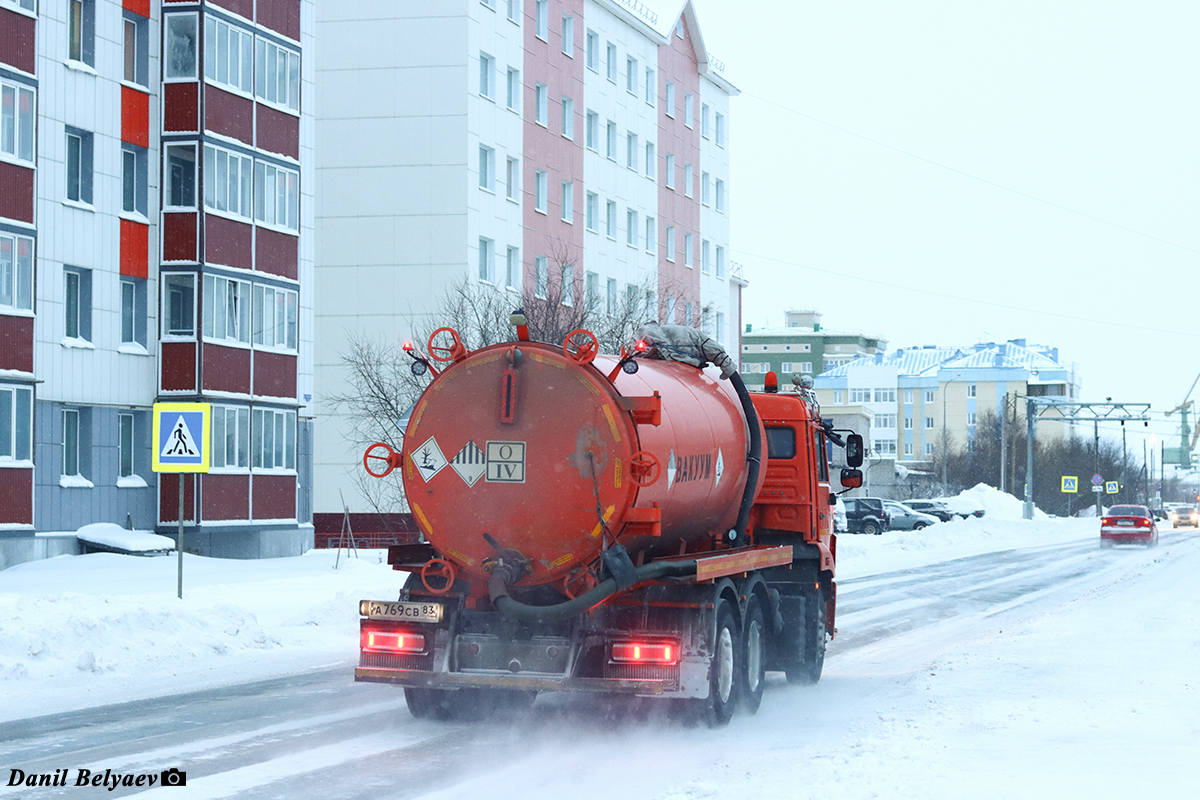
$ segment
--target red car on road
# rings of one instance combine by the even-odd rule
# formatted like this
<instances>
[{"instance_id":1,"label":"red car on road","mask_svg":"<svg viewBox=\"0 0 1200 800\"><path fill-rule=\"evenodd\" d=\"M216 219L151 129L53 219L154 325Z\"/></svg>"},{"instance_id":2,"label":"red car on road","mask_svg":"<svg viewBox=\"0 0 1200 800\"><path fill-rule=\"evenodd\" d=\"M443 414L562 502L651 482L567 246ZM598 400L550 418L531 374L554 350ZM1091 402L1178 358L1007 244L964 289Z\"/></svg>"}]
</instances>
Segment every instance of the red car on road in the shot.
<instances>
[{"instance_id":1,"label":"red car on road","mask_svg":"<svg viewBox=\"0 0 1200 800\"><path fill-rule=\"evenodd\" d=\"M1108 513L1101 520L1101 547L1110 547L1116 544L1140 544L1150 547L1158 545L1158 529L1148 508L1144 506L1134 505L1117 505L1110 508Z\"/></svg>"}]
</instances>

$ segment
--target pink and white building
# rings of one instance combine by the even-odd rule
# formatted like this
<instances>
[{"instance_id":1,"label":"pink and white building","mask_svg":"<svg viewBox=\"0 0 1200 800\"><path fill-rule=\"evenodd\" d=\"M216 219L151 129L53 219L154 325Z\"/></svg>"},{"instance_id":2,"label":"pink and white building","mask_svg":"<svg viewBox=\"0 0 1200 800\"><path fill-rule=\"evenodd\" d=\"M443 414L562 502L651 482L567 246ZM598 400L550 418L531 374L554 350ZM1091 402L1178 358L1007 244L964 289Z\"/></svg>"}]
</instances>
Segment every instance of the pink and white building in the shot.
<instances>
[{"instance_id":1,"label":"pink and white building","mask_svg":"<svg viewBox=\"0 0 1200 800\"><path fill-rule=\"evenodd\" d=\"M589 294L605 308L615 308L626 293L652 291L660 320L702 327L722 343L737 345L742 279L731 273L729 254L729 100L738 90L723 77L723 65L708 53L690 0L673 17L658 4L627 0L431 0L417 4L378 5L317 0L316 224L315 512L341 512L340 490L353 511L366 511L348 479L362 455L348 450L341 419L323 399L340 391L345 375L340 361L349 337L366 334L393 342L432 322L426 316L449 287L467 277L510 290L516 302L525 286L557 297L554 286L571 286L561 301L579 303Z\"/></svg>"}]
</instances>

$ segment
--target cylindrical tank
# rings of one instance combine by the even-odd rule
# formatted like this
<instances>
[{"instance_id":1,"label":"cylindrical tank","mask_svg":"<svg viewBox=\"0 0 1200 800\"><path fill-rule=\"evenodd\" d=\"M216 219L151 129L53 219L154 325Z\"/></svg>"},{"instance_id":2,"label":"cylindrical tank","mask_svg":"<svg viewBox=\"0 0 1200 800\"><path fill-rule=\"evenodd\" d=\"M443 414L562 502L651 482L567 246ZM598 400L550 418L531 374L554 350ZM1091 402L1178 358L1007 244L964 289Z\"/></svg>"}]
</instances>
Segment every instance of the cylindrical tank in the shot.
<instances>
[{"instance_id":1,"label":"cylindrical tank","mask_svg":"<svg viewBox=\"0 0 1200 800\"><path fill-rule=\"evenodd\" d=\"M733 528L747 477L747 426L736 392L714 372L668 361L640 360L636 375L618 371L614 386L606 377L618 361L602 355L590 366L567 359L560 348L525 341L482 348L448 367L432 381L413 410L404 439L403 480L412 512L429 542L462 570L482 578L484 560L497 554L496 547L517 550L531 562L532 571L520 582L524 585L546 584L596 560L605 544L621 543L631 552L679 553L682 543ZM644 450L660 462L655 482L642 486L631 479L631 458ZM660 424L636 424L624 398L648 398L641 404L653 406L655 392L661 407Z\"/></svg>"}]
</instances>

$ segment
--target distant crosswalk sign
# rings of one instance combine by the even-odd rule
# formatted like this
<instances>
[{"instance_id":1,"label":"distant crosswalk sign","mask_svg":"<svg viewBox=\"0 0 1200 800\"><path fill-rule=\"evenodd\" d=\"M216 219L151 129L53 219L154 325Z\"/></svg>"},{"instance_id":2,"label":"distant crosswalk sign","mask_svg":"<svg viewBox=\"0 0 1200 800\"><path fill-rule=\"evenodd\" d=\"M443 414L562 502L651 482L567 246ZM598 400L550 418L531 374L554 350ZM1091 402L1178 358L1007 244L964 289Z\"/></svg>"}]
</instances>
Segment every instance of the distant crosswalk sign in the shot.
<instances>
[{"instance_id":1,"label":"distant crosswalk sign","mask_svg":"<svg viewBox=\"0 0 1200 800\"><path fill-rule=\"evenodd\" d=\"M1061 481L1061 492L1066 493L1077 493L1078 489L1078 476L1062 476Z\"/></svg>"},{"instance_id":2,"label":"distant crosswalk sign","mask_svg":"<svg viewBox=\"0 0 1200 800\"><path fill-rule=\"evenodd\" d=\"M1115 494L1119 493L1119 481L1109 481L1105 483L1105 490L1107 494Z\"/></svg>"},{"instance_id":3,"label":"distant crosswalk sign","mask_svg":"<svg viewBox=\"0 0 1200 800\"><path fill-rule=\"evenodd\" d=\"M152 469L156 472L208 472L210 463L210 440L211 406L207 403L156 403L153 407L153 448Z\"/></svg>"}]
</instances>

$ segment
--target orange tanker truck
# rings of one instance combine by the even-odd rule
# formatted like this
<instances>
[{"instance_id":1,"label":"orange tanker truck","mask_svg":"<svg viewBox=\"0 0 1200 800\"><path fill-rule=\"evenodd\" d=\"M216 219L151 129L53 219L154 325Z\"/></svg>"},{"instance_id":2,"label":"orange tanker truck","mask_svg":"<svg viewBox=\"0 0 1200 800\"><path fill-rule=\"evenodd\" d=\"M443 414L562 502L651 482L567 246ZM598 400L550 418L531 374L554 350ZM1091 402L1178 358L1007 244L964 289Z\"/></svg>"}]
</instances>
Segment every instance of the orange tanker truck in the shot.
<instances>
[{"instance_id":1,"label":"orange tanker truck","mask_svg":"<svg viewBox=\"0 0 1200 800\"><path fill-rule=\"evenodd\" d=\"M400 452L378 443L364 454L364 467L379 478L398 470L423 543L390 547L388 563L412 574L397 600L362 600L359 680L404 686L408 708L417 717L450 717L483 708L519 708L544 691L598 692L681 699L715 726L726 723L738 705L754 713L761 702L765 671L784 671L790 683L816 683L821 673L827 639L835 634L835 540L827 452L830 443L848 447L842 485L860 485L861 437L842 438L822 419L812 391L748 393L728 355L696 329L646 325L633 348L614 356L599 354L595 336L576 330L560 346L530 341L522 313L513 314L517 340L469 351L452 328L438 329L424 355L407 345L415 374L431 373L432 379L409 414Z\"/></svg>"}]
</instances>

